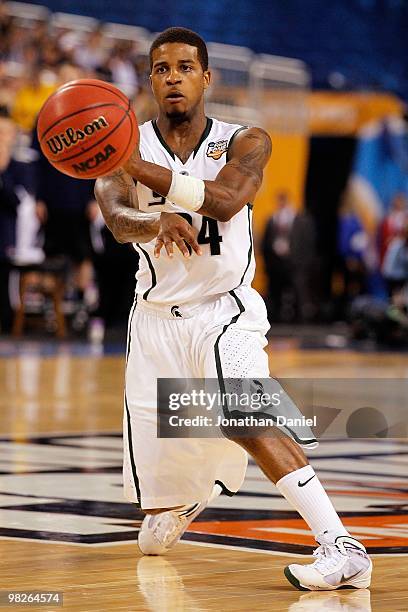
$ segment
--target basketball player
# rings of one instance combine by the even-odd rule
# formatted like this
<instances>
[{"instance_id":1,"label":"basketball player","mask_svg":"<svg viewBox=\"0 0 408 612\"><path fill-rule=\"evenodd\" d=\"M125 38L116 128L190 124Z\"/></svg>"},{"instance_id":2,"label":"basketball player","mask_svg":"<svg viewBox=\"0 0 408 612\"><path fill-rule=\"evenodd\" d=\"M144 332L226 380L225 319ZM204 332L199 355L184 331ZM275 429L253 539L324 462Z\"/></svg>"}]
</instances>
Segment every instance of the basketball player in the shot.
<instances>
[{"instance_id":1,"label":"basketball player","mask_svg":"<svg viewBox=\"0 0 408 612\"><path fill-rule=\"evenodd\" d=\"M248 452L272 482L309 525L319 545L313 565L290 564L285 570L286 577L297 589L330 590L345 587L366 588L370 583L372 565L363 545L348 534L299 444L285 435L200 439L157 439L156 426L156 378L218 378L221 387L224 378L269 377L265 334L268 328L264 302L251 286L255 268L251 228L252 202L261 185L263 170L271 154L271 139L262 129L241 127L205 117L204 93L210 83L207 49L201 37L185 28L170 28L157 37L150 48L151 84L159 109L158 118L140 126L140 147L121 170L96 182L96 195L107 225L119 242L132 242L140 255L135 302L129 318L124 419L124 495L147 513L139 534L139 547L144 554L163 554L175 545L191 522L221 490L232 494L238 490L244 478Z\"/></svg>"}]
</instances>

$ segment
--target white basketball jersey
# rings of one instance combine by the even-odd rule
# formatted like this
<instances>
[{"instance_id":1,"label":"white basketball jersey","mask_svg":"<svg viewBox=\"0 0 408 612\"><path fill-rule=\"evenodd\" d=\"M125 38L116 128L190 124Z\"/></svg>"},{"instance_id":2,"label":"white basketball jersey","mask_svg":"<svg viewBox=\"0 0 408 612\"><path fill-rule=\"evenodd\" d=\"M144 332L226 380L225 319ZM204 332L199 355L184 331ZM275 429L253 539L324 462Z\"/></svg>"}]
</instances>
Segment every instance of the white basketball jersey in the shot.
<instances>
[{"instance_id":1,"label":"white basketball jersey","mask_svg":"<svg viewBox=\"0 0 408 612\"><path fill-rule=\"evenodd\" d=\"M170 260L163 246L159 260L153 257L155 239L148 243L134 245L140 256L139 269L136 276L137 280L136 291L140 298L151 302L175 305L203 300L211 296L227 292L241 285L250 285L254 276L255 264L253 252L252 225L252 206L249 202L229 222L222 222L191 212L180 210L198 231L198 238L203 254L199 257L193 252L189 258L185 258L174 244L174 256ZM234 135L244 127L212 119L207 119L207 126L199 142L187 161L183 163L171 150L163 139L154 120L140 126L140 152L143 159L170 169L175 172L206 180L214 180L227 161L228 148ZM138 182L137 189L140 210L147 212L159 212L166 202L165 198Z\"/></svg>"}]
</instances>

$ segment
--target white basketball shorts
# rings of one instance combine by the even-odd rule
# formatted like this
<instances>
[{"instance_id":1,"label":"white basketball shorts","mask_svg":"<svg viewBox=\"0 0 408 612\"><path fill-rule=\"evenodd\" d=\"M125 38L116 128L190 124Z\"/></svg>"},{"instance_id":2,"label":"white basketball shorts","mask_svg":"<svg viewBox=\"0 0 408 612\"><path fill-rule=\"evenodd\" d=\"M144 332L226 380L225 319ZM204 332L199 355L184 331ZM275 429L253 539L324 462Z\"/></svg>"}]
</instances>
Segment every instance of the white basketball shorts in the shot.
<instances>
[{"instance_id":1,"label":"white basketball shorts","mask_svg":"<svg viewBox=\"0 0 408 612\"><path fill-rule=\"evenodd\" d=\"M242 286L231 292L217 296L200 303L168 306L145 302L140 297L135 301L129 317L124 416L124 497L144 509L165 508L207 500L216 481L223 487L225 492L233 494L239 489L244 479L247 465L247 454L239 445L225 438L182 439L157 438L157 378L245 378L254 376L264 378L269 376L268 359L264 348L267 343L265 335L269 327L265 305L260 295L252 287Z\"/></svg>"}]
</instances>

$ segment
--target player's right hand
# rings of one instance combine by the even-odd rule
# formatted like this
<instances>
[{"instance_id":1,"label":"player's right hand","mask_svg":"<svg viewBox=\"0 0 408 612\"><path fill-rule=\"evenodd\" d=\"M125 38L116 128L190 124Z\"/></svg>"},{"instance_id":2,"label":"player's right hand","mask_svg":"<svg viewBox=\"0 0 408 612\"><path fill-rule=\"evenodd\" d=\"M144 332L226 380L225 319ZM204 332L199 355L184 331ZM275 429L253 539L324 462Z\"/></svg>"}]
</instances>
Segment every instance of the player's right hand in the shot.
<instances>
[{"instance_id":1,"label":"player's right hand","mask_svg":"<svg viewBox=\"0 0 408 612\"><path fill-rule=\"evenodd\" d=\"M191 249L198 255L203 254L197 240L198 232L188 221L178 214L174 213L162 213L160 219L160 230L157 236L154 251L154 256L159 259L161 250L164 246L169 257L172 258L174 253L173 247L174 242L185 257L190 257Z\"/></svg>"}]
</instances>

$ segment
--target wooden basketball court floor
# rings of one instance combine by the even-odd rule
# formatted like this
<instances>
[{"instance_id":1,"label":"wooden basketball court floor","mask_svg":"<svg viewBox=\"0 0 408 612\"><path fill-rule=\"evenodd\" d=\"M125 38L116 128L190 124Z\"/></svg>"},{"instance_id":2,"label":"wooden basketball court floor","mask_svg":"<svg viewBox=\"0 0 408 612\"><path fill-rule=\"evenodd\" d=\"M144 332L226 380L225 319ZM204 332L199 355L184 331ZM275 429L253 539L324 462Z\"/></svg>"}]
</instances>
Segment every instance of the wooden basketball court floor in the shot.
<instances>
[{"instance_id":1,"label":"wooden basketball court floor","mask_svg":"<svg viewBox=\"0 0 408 612\"><path fill-rule=\"evenodd\" d=\"M309 456L351 533L361 538L374 555L374 570L372 590L307 593L294 590L283 576L283 567L294 559L309 560L314 542L302 520L289 507L252 463L242 490L233 498L221 495L191 526L183 541L165 557L142 557L136 543L140 514L123 500L121 488L121 405L124 364L122 353L102 355L84 346L1 342L0 354L0 591L63 592L64 609L84 612L113 610L170 612L207 610L316 612L331 611L408 611L408 472L408 445L405 439L325 440ZM271 370L277 376L302 377L407 378L408 355L392 353L361 353L348 351L298 350L295 341L273 341L269 347ZM45 605L43 610L58 610L57 605Z\"/></svg>"}]
</instances>

